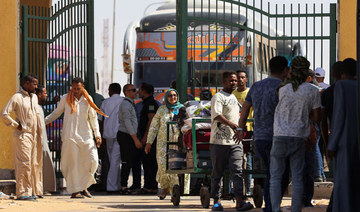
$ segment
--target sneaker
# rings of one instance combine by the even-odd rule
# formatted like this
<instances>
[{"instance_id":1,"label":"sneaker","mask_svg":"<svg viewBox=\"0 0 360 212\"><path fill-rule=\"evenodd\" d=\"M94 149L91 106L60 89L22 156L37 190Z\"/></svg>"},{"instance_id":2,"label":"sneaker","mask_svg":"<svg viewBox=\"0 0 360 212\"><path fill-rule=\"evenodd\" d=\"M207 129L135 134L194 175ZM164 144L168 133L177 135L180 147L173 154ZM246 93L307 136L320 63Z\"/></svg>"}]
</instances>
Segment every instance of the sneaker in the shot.
<instances>
[{"instance_id":1,"label":"sneaker","mask_svg":"<svg viewBox=\"0 0 360 212\"><path fill-rule=\"evenodd\" d=\"M236 207L236 211L245 211L253 209L254 207L250 202L246 202L242 201L242 203L241 201L239 207Z\"/></svg>"},{"instance_id":2,"label":"sneaker","mask_svg":"<svg viewBox=\"0 0 360 212\"><path fill-rule=\"evenodd\" d=\"M212 208L212 211L223 211L223 207L220 202L218 202L214 204Z\"/></svg>"},{"instance_id":3,"label":"sneaker","mask_svg":"<svg viewBox=\"0 0 360 212\"><path fill-rule=\"evenodd\" d=\"M323 177L321 176L316 176L314 180L314 182L323 182Z\"/></svg>"}]
</instances>

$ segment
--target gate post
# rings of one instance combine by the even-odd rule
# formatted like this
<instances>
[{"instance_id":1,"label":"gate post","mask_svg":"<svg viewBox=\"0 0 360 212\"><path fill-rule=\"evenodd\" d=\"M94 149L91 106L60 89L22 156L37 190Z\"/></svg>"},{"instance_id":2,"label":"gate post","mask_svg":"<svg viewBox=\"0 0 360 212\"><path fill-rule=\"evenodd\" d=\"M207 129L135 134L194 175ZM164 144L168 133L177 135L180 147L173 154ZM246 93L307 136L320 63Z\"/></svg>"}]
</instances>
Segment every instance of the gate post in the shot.
<instances>
[{"instance_id":1,"label":"gate post","mask_svg":"<svg viewBox=\"0 0 360 212\"><path fill-rule=\"evenodd\" d=\"M329 66L330 70L332 66L336 61L337 49L336 44L337 46L336 38L337 28L336 9L336 4L330 4L330 55L329 62L330 62ZM334 81L333 80L333 78L331 76L331 81Z\"/></svg>"},{"instance_id":2,"label":"gate post","mask_svg":"<svg viewBox=\"0 0 360 212\"><path fill-rule=\"evenodd\" d=\"M92 97L95 93L95 82L94 61L94 0L88 0L87 17L87 26L88 24L87 31L87 73L88 79L85 81L87 85L89 93Z\"/></svg>"},{"instance_id":3,"label":"gate post","mask_svg":"<svg viewBox=\"0 0 360 212\"><path fill-rule=\"evenodd\" d=\"M187 46L188 48L187 37L188 32L187 29L187 22L188 18L187 16L188 4L187 0L176 0L176 20L177 24L176 31L176 88L179 94L179 101L183 103L187 101L187 88L188 84L187 81L188 77L187 56Z\"/></svg>"},{"instance_id":4,"label":"gate post","mask_svg":"<svg viewBox=\"0 0 360 212\"><path fill-rule=\"evenodd\" d=\"M22 78L28 74L28 10L26 5L22 6L22 76L20 76L20 83L22 79Z\"/></svg>"}]
</instances>

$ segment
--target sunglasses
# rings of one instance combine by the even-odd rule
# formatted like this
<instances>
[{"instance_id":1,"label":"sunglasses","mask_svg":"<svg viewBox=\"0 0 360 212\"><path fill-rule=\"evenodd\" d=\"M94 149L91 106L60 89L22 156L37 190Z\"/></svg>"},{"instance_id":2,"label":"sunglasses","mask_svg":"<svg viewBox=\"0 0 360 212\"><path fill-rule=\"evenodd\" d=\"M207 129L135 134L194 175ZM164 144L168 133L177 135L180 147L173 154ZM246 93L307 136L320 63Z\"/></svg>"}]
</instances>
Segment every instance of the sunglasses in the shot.
<instances>
[{"instance_id":1,"label":"sunglasses","mask_svg":"<svg viewBox=\"0 0 360 212\"><path fill-rule=\"evenodd\" d=\"M168 97L177 97L177 95L175 94L172 94L168 95Z\"/></svg>"},{"instance_id":2,"label":"sunglasses","mask_svg":"<svg viewBox=\"0 0 360 212\"><path fill-rule=\"evenodd\" d=\"M132 89L128 89L127 91L129 91L136 92L136 88Z\"/></svg>"}]
</instances>

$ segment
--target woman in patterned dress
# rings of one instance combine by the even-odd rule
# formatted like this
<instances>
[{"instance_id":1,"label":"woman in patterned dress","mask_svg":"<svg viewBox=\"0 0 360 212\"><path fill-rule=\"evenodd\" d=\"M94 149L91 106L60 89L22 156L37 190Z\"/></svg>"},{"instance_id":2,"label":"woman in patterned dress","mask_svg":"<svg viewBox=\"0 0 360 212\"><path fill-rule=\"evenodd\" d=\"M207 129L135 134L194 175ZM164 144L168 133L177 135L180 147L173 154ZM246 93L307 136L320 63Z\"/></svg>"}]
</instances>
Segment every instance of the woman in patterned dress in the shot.
<instances>
[{"instance_id":1,"label":"woman in patterned dress","mask_svg":"<svg viewBox=\"0 0 360 212\"><path fill-rule=\"evenodd\" d=\"M165 94L164 100L166 104L159 107L155 115L152 120L149 131L146 144L145 151L147 155L151 149L151 145L156 137L157 135L157 150L156 155L157 159L158 169L156 178L163 192L158 196L161 200L165 199L166 195L171 192L174 185L179 184L179 180L177 174L170 174L166 173L166 145L167 141L166 136L167 129L166 128L166 122L173 120L174 115L174 111L177 112L179 108L184 106L179 102L178 97L178 92L174 89L169 89ZM179 131L175 125L170 125L170 134L169 138L173 138L177 135L179 135Z\"/></svg>"}]
</instances>

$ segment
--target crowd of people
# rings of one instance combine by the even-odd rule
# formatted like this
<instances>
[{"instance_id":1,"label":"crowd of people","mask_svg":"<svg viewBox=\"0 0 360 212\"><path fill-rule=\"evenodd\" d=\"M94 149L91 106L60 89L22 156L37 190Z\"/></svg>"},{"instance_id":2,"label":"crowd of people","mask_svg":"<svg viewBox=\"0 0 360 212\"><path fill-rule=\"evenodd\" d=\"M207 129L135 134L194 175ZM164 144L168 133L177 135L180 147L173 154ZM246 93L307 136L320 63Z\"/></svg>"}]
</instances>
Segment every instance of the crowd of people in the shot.
<instances>
[{"instance_id":1,"label":"crowd of people","mask_svg":"<svg viewBox=\"0 0 360 212\"><path fill-rule=\"evenodd\" d=\"M223 89L211 98L211 120L210 157L212 162L211 185L211 195L214 200L212 211L222 211L221 198L221 181L227 167L230 171L233 187L231 191L235 198L237 211L251 210L254 205L245 201L247 196L251 195L251 175L244 175L243 170L252 170L252 152L250 146L243 138L253 138L255 153L262 161L266 170L266 178L263 185L265 206L264 211L281 211L281 201L291 179L293 188L291 210L296 212L301 211L303 207L313 207L311 202L314 191L314 181L326 181L323 158L320 147L325 145L326 162L333 161L334 187L328 211L356 211L356 200L360 200L360 169L358 165L360 161L357 132L357 114L356 61L350 58L335 63L332 68L332 75L336 82L332 85L324 84L325 70L321 68L310 70L310 62L304 57L296 56L288 66L288 60L281 56L276 56L269 61L270 76L247 87L248 73L242 69L235 72L224 72L222 77ZM132 84L123 85L123 91L119 83L109 84L109 97L97 106L84 87L84 81L77 77L73 79L69 92L62 96L55 110L45 118L42 105L46 104L47 94L46 88L38 84L38 78L33 75L26 75L23 80L21 90L12 97L1 113L1 117L6 125L14 128L13 143L16 183L16 200L33 200L43 198L44 192L54 192L56 188L56 178L47 139L46 125L51 123L63 114L61 138L61 170L66 182L66 191L74 198L93 197L87 188L96 183L94 176L99 164L98 148L104 145L110 166L106 172L106 191L111 194L143 194L158 195L158 185L162 189L158 197L162 201L180 181L178 175L166 173L167 122L175 120L182 106L175 85L166 91L163 104L154 99L154 86L144 82L137 88ZM171 139L181 134L179 129L171 125L169 131ZM127 185L131 171L133 179L132 186ZM142 187L141 168L144 172L144 183ZM135 104L137 96L143 100ZM185 176L185 186L189 180L189 176ZM15 112L15 120L11 116L11 112Z\"/></svg>"}]
</instances>

